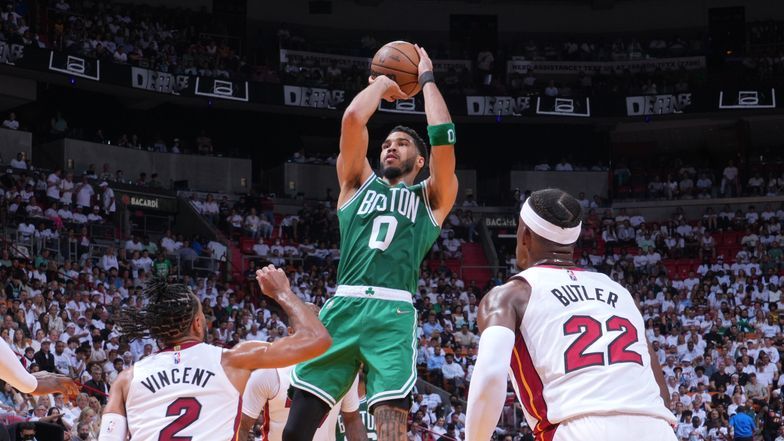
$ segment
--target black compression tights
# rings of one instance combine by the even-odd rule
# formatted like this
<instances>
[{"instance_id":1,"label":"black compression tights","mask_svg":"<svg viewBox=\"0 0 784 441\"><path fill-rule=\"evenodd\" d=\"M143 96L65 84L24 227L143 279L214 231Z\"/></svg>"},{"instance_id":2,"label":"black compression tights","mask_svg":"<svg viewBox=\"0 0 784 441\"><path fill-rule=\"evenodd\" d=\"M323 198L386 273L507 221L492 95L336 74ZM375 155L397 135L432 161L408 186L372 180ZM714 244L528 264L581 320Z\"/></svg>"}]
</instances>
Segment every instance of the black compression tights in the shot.
<instances>
[{"instance_id":1,"label":"black compression tights","mask_svg":"<svg viewBox=\"0 0 784 441\"><path fill-rule=\"evenodd\" d=\"M282 437L283 441L312 441L317 430L330 410L330 407L323 401L311 393L296 388L289 415Z\"/></svg>"}]
</instances>

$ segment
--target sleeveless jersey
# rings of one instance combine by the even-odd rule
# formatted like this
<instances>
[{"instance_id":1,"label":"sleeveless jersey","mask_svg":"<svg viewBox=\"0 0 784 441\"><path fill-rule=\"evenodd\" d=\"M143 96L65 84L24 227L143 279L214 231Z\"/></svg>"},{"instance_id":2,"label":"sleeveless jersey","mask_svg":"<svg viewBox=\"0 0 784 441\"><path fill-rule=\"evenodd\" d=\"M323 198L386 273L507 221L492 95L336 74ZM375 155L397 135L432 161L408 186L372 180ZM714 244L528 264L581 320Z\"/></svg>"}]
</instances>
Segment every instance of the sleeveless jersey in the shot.
<instances>
[{"instance_id":1,"label":"sleeveless jersey","mask_svg":"<svg viewBox=\"0 0 784 441\"><path fill-rule=\"evenodd\" d=\"M240 421L241 396L225 373L221 364L222 348L203 343L192 345L183 345L179 351L163 351L145 358L135 364L126 402L126 412L130 436L135 441L157 441L161 439L188 439L192 441L227 441L236 439Z\"/></svg>"},{"instance_id":2,"label":"sleeveless jersey","mask_svg":"<svg viewBox=\"0 0 784 441\"><path fill-rule=\"evenodd\" d=\"M513 276L525 280L531 285L531 295L516 340L510 366L510 377L527 419L535 434L553 431L559 422L583 415L635 414L661 418L675 424L675 419L662 400L651 366L643 319L630 292L603 274L578 269L550 266L535 266Z\"/></svg>"},{"instance_id":3,"label":"sleeveless jersey","mask_svg":"<svg viewBox=\"0 0 784 441\"><path fill-rule=\"evenodd\" d=\"M281 441L283 432L289 415L291 401L288 397L289 379L293 366L283 368L273 369L259 369L252 372L245 389L242 402L242 413L257 419L263 412L262 429L262 441Z\"/></svg>"},{"instance_id":4,"label":"sleeveless jersey","mask_svg":"<svg viewBox=\"0 0 784 441\"><path fill-rule=\"evenodd\" d=\"M374 416L368 412L367 397L362 397L359 401L359 412L367 432L368 439L373 441L377 440L377 435L375 429L375 423ZM346 441L346 429L343 420L343 416L339 414L336 430L336 441Z\"/></svg>"},{"instance_id":5,"label":"sleeveless jersey","mask_svg":"<svg viewBox=\"0 0 784 441\"><path fill-rule=\"evenodd\" d=\"M420 264L441 232L435 220L429 205L426 181L412 186L401 182L392 187L373 173L357 191L338 211L341 238L340 249L341 256L338 269L338 285L372 286L404 290L410 293L416 293Z\"/></svg>"}]
</instances>

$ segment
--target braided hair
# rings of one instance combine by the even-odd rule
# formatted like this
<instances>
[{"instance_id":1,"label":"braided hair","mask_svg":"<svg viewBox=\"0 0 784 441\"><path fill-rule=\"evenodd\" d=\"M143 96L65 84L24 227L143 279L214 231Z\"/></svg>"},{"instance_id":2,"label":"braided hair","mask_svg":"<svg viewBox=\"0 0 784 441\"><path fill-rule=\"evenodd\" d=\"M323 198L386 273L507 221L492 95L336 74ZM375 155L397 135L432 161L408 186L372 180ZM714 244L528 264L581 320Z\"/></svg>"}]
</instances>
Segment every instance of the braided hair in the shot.
<instances>
[{"instance_id":1,"label":"braided hair","mask_svg":"<svg viewBox=\"0 0 784 441\"><path fill-rule=\"evenodd\" d=\"M116 323L122 333L128 337L130 341L152 338L160 341L166 345L186 335L198 311L199 303L197 298L185 284L169 284L163 277L154 277L147 284L143 293L146 303L142 308L126 305L122 309Z\"/></svg>"},{"instance_id":2,"label":"braided hair","mask_svg":"<svg viewBox=\"0 0 784 441\"><path fill-rule=\"evenodd\" d=\"M531 207L540 217L557 226L563 228L571 228L576 226L581 222L582 214L582 208L579 202L575 198L565 191L555 188L548 188L533 192L530 196L530 201Z\"/></svg>"}]
</instances>

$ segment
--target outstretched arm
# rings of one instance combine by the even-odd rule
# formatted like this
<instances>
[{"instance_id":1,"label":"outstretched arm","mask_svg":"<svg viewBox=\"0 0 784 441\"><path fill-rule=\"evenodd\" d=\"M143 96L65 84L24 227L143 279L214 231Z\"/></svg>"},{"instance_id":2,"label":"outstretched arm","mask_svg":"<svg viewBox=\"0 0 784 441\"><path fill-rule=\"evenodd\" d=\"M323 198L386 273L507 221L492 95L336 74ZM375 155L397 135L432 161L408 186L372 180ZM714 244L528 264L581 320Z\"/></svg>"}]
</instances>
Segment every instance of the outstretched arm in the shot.
<instances>
[{"instance_id":1,"label":"outstretched arm","mask_svg":"<svg viewBox=\"0 0 784 441\"><path fill-rule=\"evenodd\" d=\"M18 358L4 340L0 339L0 378L21 392L36 395L45 395L53 393L63 393L70 398L75 398L79 390L71 378L60 374L51 373L44 371L31 374L23 367Z\"/></svg>"},{"instance_id":2,"label":"outstretched arm","mask_svg":"<svg viewBox=\"0 0 784 441\"><path fill-rule=\"evenodd\" d=\"M458 189L458 182L455 172L456 162L454 149L455 135L453 127L450 134L444 131L445 136L431 136L430 175L428 186L429 201L437 222L442 224L454 205ZM437 127L443 124L451 124L452 120L445 102L434 81L429 81L422 88L425 104L425 110L428 126L429 136L433 130L437 131L444 130ZM425 49L416 45L420 58L418 69L420 78L432 75L433 65ZM441 139L438 144L432 142L437 139Z\"/></svg>"},{"instance_id":3,"label":"outstretched arm","mask_svg":"<svg viewBox=\"0 0 784 441\"><path fill-rule=\"evenodd\" d=\"M342 414L346 432L346 439L349 441L367 441L368 439L367 433L359 411L355 411L351 412L342 412Z\"/></svg>"},{"instance_id":4,"label":"outstretched arm","mask_svg":"<svg viewBox=\"0 0 784 441\"><path fill-rule=\"evenodd\" d=\"M391 101L405 97L396 82L385 76L378 76L370 79L370 84L354 98L344 113L341 124L340 152L337 161L337 173L341 190L338 202L338 208L351 198L356 190L372 172L371 168L367 159L368 139L367 122L377 109L381 98Z\"/></svg>"},{"instance_id":5,"label":"outstretched arm","mask_svg":"<svg viewBox=\"0 0 784 441\"><path fill-rule=\"evenodd\" d=\"M247 415L243 412L240 425L238 432L237 441L248 441L250 432L258 419Z\"/></svg>"},{"instance_id":6,"label":"outstretched arm","mask_svg":"<svg viewBox=\"0 0 784 441\"><path fill-rule=\"evenodd\" d=\"M480 340L478 357L469 391L466 421L466 439L480 441L489 440L496 428L506 396L509 363L512 355L515 339L515 332L522 318L530 293L530 285L518 279L513 280L490 291L480 303L478 315L478 322L482 334Z\"/></svg>"},{"instance_id":7,"label":"outstretched arm","mask_svg":"<svg viewBox=\"0 0 784 441\"><path fill-rule=\"evenodd\" d=\"M317 357L326 351L332 345L332 339L315 313L291 291L288 278L284 271L270 265L257 271L257 279L263 292L278 302L288 316L295 332L291 335L272 343L253 341L245 341L224 352L222 362L231 367L248 370L289 366Z\"/></svg>"}]
</instances>

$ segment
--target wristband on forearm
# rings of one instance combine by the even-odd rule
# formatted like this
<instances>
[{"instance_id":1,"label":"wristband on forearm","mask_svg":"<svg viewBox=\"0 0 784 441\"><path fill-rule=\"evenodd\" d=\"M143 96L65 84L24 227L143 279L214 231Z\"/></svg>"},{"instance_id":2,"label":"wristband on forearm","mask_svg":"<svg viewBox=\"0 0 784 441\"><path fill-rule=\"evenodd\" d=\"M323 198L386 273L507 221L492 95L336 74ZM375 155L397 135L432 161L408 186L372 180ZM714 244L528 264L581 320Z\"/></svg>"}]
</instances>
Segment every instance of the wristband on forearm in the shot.
<instances>
[{"instance_id":1,"label":"wristband on forearm","mask_svg":"<svg viewBox=\"0 0 784 441\"><path fill-rule=\"evenodd\" d=\"M455 125L450 122L448 123L433 125L428 125L427 130L431 146L448 145L454 145L456 142L456 138Z\"/></svg>"},{"instance_id":2,"label":"wristband on forearm","mask_svg":"<svg viewBox=\"0 0 784 441\"><path fill-rule=\"evenodd\" d=\"M424 87L427 83L431 82L435 82L434 75L432 71L425 71L418 78L419 86Z\"/></svg>"}]
</instances>

